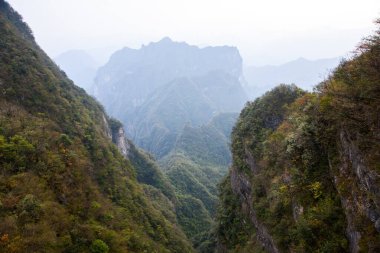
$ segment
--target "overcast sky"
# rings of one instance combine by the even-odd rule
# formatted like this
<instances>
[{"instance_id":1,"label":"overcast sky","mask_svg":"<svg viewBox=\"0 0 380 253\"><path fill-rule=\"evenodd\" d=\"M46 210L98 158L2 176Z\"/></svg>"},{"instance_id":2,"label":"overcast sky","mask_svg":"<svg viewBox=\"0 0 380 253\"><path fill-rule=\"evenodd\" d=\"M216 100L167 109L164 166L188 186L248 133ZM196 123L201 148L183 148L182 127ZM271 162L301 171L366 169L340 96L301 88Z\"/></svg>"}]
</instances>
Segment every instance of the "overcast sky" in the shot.
<instances>
[{"instance_id":1,"label":"overcast sky","mask_svg":"<svg viewBox=\"0 0 380 253\"><path fill-rule=\"evenodd\" d=\"M22 15L33 31L38 43L52 57L71 49L101 49L105 52L126 46L138 49L143 44L159 40L167 35L174 40L202 46L211 45L229 45L238 47L246 65L278 64L301 57L310 59L327 58L346 55L357 45L361 38L369 34L375 29L373 21L380 16L380 0L374 0L181 0L7 0L11 5Z\"/></svg>"}]
</instances>

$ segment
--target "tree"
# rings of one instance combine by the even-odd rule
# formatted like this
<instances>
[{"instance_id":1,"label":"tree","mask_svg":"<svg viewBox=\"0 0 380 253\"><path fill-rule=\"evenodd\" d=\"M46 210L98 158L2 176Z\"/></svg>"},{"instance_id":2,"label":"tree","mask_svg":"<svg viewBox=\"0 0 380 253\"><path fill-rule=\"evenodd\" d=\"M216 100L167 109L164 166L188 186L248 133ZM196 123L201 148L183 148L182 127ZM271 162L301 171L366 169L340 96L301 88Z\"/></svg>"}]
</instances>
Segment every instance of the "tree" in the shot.
<instances>
[{"instance_id":1,"label":"tree","mask_svg":"<svg viewBox=\"0 0 380 253\"><path fill-rule=\"evenodd\" d=\"M90 251L93 253L105 253L109 252L109 248L107 244L101 240L99 239L97 239L93 241L91 247L90 246Z\"/></svg>"}]
</instances>

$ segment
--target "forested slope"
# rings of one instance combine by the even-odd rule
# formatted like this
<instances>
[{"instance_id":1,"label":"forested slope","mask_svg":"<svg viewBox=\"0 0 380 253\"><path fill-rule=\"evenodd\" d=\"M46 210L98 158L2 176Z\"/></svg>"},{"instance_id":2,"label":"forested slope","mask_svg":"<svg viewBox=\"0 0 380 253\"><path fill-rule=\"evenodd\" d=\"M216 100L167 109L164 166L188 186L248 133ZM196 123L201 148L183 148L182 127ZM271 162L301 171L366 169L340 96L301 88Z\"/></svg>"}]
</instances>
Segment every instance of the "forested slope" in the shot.
<instances>
[{"instance_id":1,"label":"forested slope","mask_svg":"<svg viewBox=\"0 0 380 253\"><path fill-rule=\"evenodd\" d=\"M319 85L314 93L304 93L294 86L279 86L246 106L233 130L232 141L233 164L228 175L221 185L221 204L218 214L218 251L226 252L379 252L380 248L380 112L380 31L363 41L352 59L343 61L327 80Z\"/></svg>"},{"instance_id":2,"label":"forested slope","mask_svg":"<svg viewBox=\"0 0 380 253\"><path fill-rule=\"evenodd\" d=\"M0 251L5 252L183 252L191 252L192 248L182 232L169 217L164 215L164 210L156 210L155 203L149 200L147 188L137 183L135 166L143 165L144 161L129 161L122 156L117 147L112 143L111 122L100 105L83 90L75 86L57 67L36 44L29 28L20 17L5 1L0 0L0 180Z\"/></svg>"}]
</instances>

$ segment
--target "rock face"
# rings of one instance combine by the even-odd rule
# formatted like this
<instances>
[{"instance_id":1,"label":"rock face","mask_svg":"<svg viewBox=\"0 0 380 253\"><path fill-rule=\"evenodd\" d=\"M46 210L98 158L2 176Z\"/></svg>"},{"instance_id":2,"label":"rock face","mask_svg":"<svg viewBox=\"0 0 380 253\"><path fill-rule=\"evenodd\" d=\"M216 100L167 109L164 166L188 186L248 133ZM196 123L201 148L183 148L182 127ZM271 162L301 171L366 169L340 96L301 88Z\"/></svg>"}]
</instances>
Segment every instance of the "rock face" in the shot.
<instances>
[{"instance_id":1,"label":"rock face","mask_svg":"<svg viewBox=\"0 0 380 253\"><path fill-rule=\"evenodd\" d=\"M151 160L134 152L132 144L128 149L119 124L109 119L101 105L81 88L77 87L37 45L29 28L18 13L5 1L0 0L0 172L0 222L1 252L88 252L93 249L114 252L193 252L192 247L171 213L172 208L162 195L171 196L167 186L161 173L151 173L155 167ZM124 153L137 155L127 161L112 142L112 131L114 139ZM149 175L154 175L153 178L144 177L144 172Z\"/></svg>"},{"instance_id":2,"label":"rock face","mask_svg":"<svg viewBox=\"0 0 380 253\"><path fill-rule=\"evenodd\" d=\"M251 138L255 140L255 146L261 145L260 140L264 142L263 136L275 130L281 123L284 118L285 113L284 109L288 103L292 103L298 97L303 93L294 86L280 86L255 102L251 103L243 110L232 134L233 164L229 171L229 175L222 184L221 192L224 197L221 201L222 206L231 201L227 196L228 188L231 188L232 194L231 198L236 198L237 209L225 206L227 211L223 210L219 215L220 223L220 232L223 236L219 238L219 242L229 249L233 249L232 245L236 245L245 246L239 237L235 235L237 230L245 230L238 233L250 240L255 240L265 251L275 253L280 252L279 248L270 232L268 225L262 220L263 210L257 210L255 202L267 194L268 190L263 187L271 176L263 174L266 170L261 164L261 158L258 152L262 149L252 150L252 142ZM252 225L252 231L246 228L247 221ZM230 228L224 224L232 223L234 227ZM263 184L259 188L256 181ZM234 212L242 214L238 217ZM229 219L224 217L233 217L232 221ZM227 237L234 237L233 241ZM242 251L249 249L242 247ZM231 229L231 231L224 231Z\"/></svg>"},{"instance_id":3,"label":"rock face","mask_svg":"<svg viewBox=\"0 0 380 253\"><path fill-rule=\"evenodd\" d=\"M122 155L126 158L128 158L130 147L130 145L127 139L126 138L124 130L122 126L121 126L117 129L113 130L112 135L112 140L117 146Z\"/></svg>"},{"instance_id":4,"label":"rock face","mask_svg":"<svg viewBox=\"0 0 380 253\"><path fill-rule=\"evenodd\" d=\"M249 178L244 174L239 172L236 168L232 167L230 172L231 178L231 187L234 193L238 196L241 203L241 208L243 212L249 217L254 226L256 230L256 235L258 240L266 251L272 253L279 253L279 251L275 244L273 239L269 233L264 225L258 220L256 212L252 205L253 201L251 184ZM251 168L252 173L257 170L256 168Z\"/></svg>"},{"instance_id":5,"label":"rock face","mask_svg":"<svg viewBox=\"0 0 380 253\"><path fill-rule=\"evenodd\" d=\"M113 54L107 64L98 70L95 80L94 90L94 94L106 107L107 111L117 118L124 118L126 113L145 102L151 92L173 80L180 77L185 77L200 76L216 70L222 71L238 80L242 77L242 59L237 49L233 47L213 47L199 48L195 46L191 46L185 43L173 42L169 38L165 38L160 41L148 45L136 50L136 49L125 48Z\"/></svg>"},{"instance_id":6,"label":"rock face","mask_svg":"<svg viewBox=\"0 0 380 253\"><path fill-rule=\"evenodd\" d=\"M378 187L380 180L380 175L366 165L364 158L360 151L352 141L349 135L346 131L342 130L339 135L341 144L342 160L344 164L343 166L347 168L351 168L354 173L356 177L357 183L361 189L374 197L375 202L372 207L378 210L372 210L368 209L365 213L367 213L368 217L375 223L380 216L379 214L380 202L380 190ZM366 204L361 206L366 206L367 208L371 208L371 205Z\"/></svg>"},{"instance_id":7,"label":"rock face","mask_svg":"<svg viewBox=\"0 0 380 253\"><path fill-rule=\"evenodd\" d=\"M291 86L281 85L252 102L248 103L241 113L232 133L232 144L233 164L228 175L221 185L221 207L218 214L218 235L219 249L235 252L256 252L263 250L270 252L380 252L380 144L379 140L380 124L380 71L379 67L380 51L380 29L376 34L363 42L356 57L341 64L333 73L329 79L319 85L315 93L303 93Z\"/></svg>"},{"instance_id":8,"label":"rock face","mask_svg":"<svg viewBox=\"0 0 380 253\"><path fill-rule=\"evenodd\" d=\"M241 84L242 76L242 60L237 49L233 47L212 47L200 48L183 43L173 42L167 37L158 42L152 43L137 50L125 48L115 53L107 64L98 70L94 87L95 95L105 106L108 112L116 118L120 119L125 126L126 133L136 144L160 158L170 153L178 136L185 125L196 127L206 124L217 114L227 112L239 112L248 98Z\"/></svg>"},{"instance_id":9,"label":"rock face","mask_svg":"<svg viewBox=\"0 0 380 253\"><path fill-rule=\"evenodd\" d=\"M95 96L101 101L112 116L121 120L125 127L125 134L138 146L153 154L174 186L177 194L181 196L176 207L179 215L179 222L195 245L201 245L207 231L211 226L217 200L217 184L226 172L231 160L229 149L229 136L237 114L248 100L241 84L242 76L242 60L237 49L233 47L211 47L201 48L184 43L174 42L167 38L158 42L152 43L137 50L125 48L115 53L107 64L98 71L94 86ZM114 141L123 152L128 149L120 137L122 133L116 124L113 133ZM199 211L195 215L191 210L198 207Z\"/></svg>"},{"instance_id":10,"label":"rock face","mask_svg":"<svg viewBox=\"0 0 380 253\"><path fill-rule=\"evenodd\" d=\"M339 135L340 145L340 163L331 166L332 171L335 171L335 184L340 193L342 204L344 208L347 219L347 226L346 231L350 244L350 252L359 252L360 247L359 244L361 236L358 226L362 226L357 221L358 214L361 214L371 221L377 232L380 232L380 210L379 206L380 196L380 190L379 186L380 182L380 177L378 173L366 165L364 157L361 152L351 139L350 135L347 131L341 130ZM350 184L346 184L349 179Z\"/></svg>"}]
</instances>

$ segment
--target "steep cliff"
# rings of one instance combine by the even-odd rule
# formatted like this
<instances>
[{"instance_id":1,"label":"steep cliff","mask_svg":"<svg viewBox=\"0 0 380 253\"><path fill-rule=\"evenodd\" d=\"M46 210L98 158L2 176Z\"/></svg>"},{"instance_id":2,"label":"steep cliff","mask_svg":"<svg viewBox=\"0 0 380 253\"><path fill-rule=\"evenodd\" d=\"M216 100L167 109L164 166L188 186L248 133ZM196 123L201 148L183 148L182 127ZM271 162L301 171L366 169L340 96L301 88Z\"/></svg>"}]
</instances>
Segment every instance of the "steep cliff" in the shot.
<instances>
[{"instance_id":1,"label":"steep cliff","mask_svg":"<svg viewBox=\"0 0 380 253\"><path fill-rule=\"evenodd\" d=\"M29 28L15 11L5 1L0 0L0 172L0 251L5 252L179 252L187 251L192 253L192 247L176 223L165 210L156 208L156 202L152 201L155 191L139 183L136 178L136 169L133 165L134 159L125 159L112 140L112 123L105 113L101 105L70 81L36 44ZM123 134L119 130L114 139L123 153L131 155L133 146L128 146L119 137ZM157 199L163 197L156 193Z\"/></svg>"},{"instance_id":2,"label":"steep cliff","mask_svg":"<svg viewBox=\"0 0 380 253\"><path fill-rule=\"evenodd\" d=\"M380 38L378 33L364 40L353 59L343 62L326 81L319 85L314 93L304 94L294 87L282 86L274 89L246 106L233 130L232 141L233 164L227 177L221 185L221 204L218 214L218 251L247 252L259 252L263 250L267 252L376 252L380 251L379 208L380 181L379 174L380 156L379 152L380 102Z\"/></svg>"},{"instance_id":3,"label":"steep cliff","mask_svg":"<svg viewBox=\"0 0 380 253\"><path fill-rule=\"evenodd\" d=\"M114 119L110 119L110 129L112 133L112 140L117 146L122 155L131 162L131 163L136 170L137 179L140 183L152 186L163 193L165 196L175 203L177 202L175 195L173 187L160 169L158 165L152 156L144 151L136 147L131 141L126 138L122 124L118 121Z\"/></svg>"},{"instance_id":4,"label":"steep cliff","mask_svg":"<svg viewBox=\"0 0 380 253\"><path fill-rule=\"evenodd\" d=\"M159 41L151 43L138 49L124 48L114 53L107 64L99 69L95 79L94 94L105 106L108 112L113 116L124 121L126 113L145 102L151 93L159 88L175 79L186 77L201 76L215 70L223 72L237 80L242 77L242 59L237 49L233 47L209 47L201 48L189 45L183 42L175 42L168 38L165 38Z\"/></svg>"},{"instance_id":5,"label":"steep cliff","mask_svg":"<svg viewBox=\"0 0 380 253\"><path fill-rule=\"evenodd\" d=\"M238 111L244 106L246 95L241 84L242 72L242 61L238 49L231 47L211 47L201 48L183 43L175 42L167 38L138 49L125 48L114 53L109 62L98 71L95 87L95 96L102 101L109 113L123 122L127 136L139 147L151 153L158 162L169 182L173 185L175 198L171 198L176 209L178 221L189 238L197 245L201 244L211 226L217 200L217 184L226 172L231 160L229 149L229 136ZM158 175L157 170L137 170L137 179L142 183L157 181L155 176L149 176L148 171L153 175ZM154 185L166 185L162 179ZM122 129L118 128L114 135L119 136ZM122 141L118 147L126 146ZM164 186L161 190L171 188ZM131 145L130 150L135 150Z\"/></svg>"}]
</instances>

